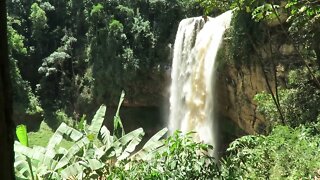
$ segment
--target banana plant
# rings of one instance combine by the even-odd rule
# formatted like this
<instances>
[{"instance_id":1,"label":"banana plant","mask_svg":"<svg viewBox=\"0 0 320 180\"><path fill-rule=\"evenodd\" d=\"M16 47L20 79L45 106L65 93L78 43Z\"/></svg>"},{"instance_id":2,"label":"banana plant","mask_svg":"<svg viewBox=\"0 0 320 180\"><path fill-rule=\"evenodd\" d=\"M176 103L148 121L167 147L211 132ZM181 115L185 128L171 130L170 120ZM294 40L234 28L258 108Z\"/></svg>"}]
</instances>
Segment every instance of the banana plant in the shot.
<instances>
[{"instance_id":1,"label":"banana plant","mask_svg":"<svg viewBox=\"0 0 320 180\"><path fill-rule=\"evenodd\" d=\"M68 126L64 123L62 123L50 139L47 147L35 146L31 148L23 144L20 138L18 138L20 142L15 141L14 147L16 158L15 164L16 174L17 178L24 179L55 179L61 179L60 172L64 167L71 163L75 155L81 151L88 143L89 145L89 140L80 132ZM63 136L67 136L74 141L74 145L67 151L62 148L56 150L55 146L59 144L63 138ZM29 167L27 172L27 166Z\"/></svg>"},{"instance_id":2,"label":"banana plant","mask_svg":"<svg viewBox=\"0 0 320 180\"><path fill-rule=\"evenodd\" d=\"M116 114L113 119L114 125L113 134L111 134L107 127L103 125L106 111L106 106L102 105L97 111L89 126L87 125L83 117L81 121L81 129L78 130L63 123L61 124L50 139L46 147L42 147L36 146L32 147L28 147L28 141L27 132L25 126L17 126L17 135L20 142L16 141L14 145L16 157L15 167L17 179L30 179L34 180L47 179L79 179L88 178L95 179L105 172L106 166L115 165L120 161L133 159L138 160L150 160L157 151L160 151L164 143L160 140L167 131L166 127L156 134L144 145L142 149L133 154L138 144L140 144L145 133L141 127L126 134L123 128L119 113L124 96L124 92L122 92ZM65 136L74 143L68 150L58 146ZM107 164L111 159L115 163ZM95 143L98 139L101 143Z\"/></svg>"}]
</instances>

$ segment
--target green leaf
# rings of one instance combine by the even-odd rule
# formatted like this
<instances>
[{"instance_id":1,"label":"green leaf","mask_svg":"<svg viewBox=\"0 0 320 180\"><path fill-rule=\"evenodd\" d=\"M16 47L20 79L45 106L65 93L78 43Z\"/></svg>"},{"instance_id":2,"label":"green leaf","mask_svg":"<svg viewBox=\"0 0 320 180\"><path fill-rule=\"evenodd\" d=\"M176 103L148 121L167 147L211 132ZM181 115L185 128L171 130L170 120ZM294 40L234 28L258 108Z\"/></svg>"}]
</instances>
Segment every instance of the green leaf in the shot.
<instances>
[{"instance_id":1,"label":"green leaf","mask_svg":"<svg viewBox=\"0 0 320 180\"><path fill-rule=\"evenodd\" d=\"M63 135L65 135L69 137L74 141L76 142L77 141L84 136L83 135L83 134L75 129L71 127L70 127L64 123L61 123L61 124L50 139L48 143L47 149L53 149L56 145L60 143L63 138Z\"/></svg>"},{"instance_id":2,"label":"green leaf","mask_svg":"<svg viewBox=\"0 0 320 180\"><path fill-rule=\"evenodd\" d=\"M168 130L167 128L164 128L158 132L148 140L146 144L142 147L143 148L131 157L138 159L147 160L150 158L150 154L153 154L158 151L157 150L164 145L164 142L159 140L166 134Z\"/></svg>"},{"instance_id":3,"label":"green leaf","mask_svg":"<svg viewBox=\"0 0 320 180\"><path fill-rule=\"evenodd\" d=\"M110 131L106 128L108 127L103 126L100 131L102 138L102 140L103 144L107 146L108 147L109 145L110 147L113 142L113 136L111 136Z\"/></svg>"},{"instance_id":4,"label":"green leaf","mask_svg":"<svg viewBox=\"0 0 320 180\"><path fill-rule=\"evenodd\" d=\"M124 149L122 153L118 158L119 161L126 159L130 154L131 153L135 150L136 146L140 143L145 133L144 132L142 128L140 128L136 130L129 133L121 138L122 142L123 140L123 145L126 144L127 144L125 149ZM128 145L126 142L129 139L131 139L129 143Z\"/></svg>"},{"instance_id":5,"label":"green leaf","mask_svg":"<svg viewBox=\"0 0 320 180\"><path fill-rule=\"evenodd\" d=\"M86 115L83 115L80 120L78 124L77 129L81 131L84 131L86 127Z\"/></svg>"},{"instance_id":6,"label":"green leaf","mask_svg":"<svg viewBox=\"0 0 320 180\"><path fill-rule=\"evenodd\" d=\"M26 157L26 161L30 170L29 171L31 175L32 176L28 178L30 179L34 179L34 174L42 176L42 175L50 173L49 170L53 168L57 163L52 157L47 155L46 153L46 149L45 148L36 146L32 148L27 147L16 141L14 145L14 150L16 155L20 154L25 156ZM31 160L35 160L36 161L31 161ZM36 162L38 163L33 163Z\"/></svg>"},{"instance_id":7,"label":"green leaf","mask_svg":"<svg viewBox=\"0 0 320 180\"><path fill-rule=\"evenodd\" d=\"M116 155L118 158L123 159L128 156L128 153L132 152L135 148L138 142L139 143L141 141L142 137L144 134L144 132L142 128L139 128L125 135L116 141L113 146L114 146ZM128 143L131 142L132 140L132 143ZM121 158L120 157L121 154Z\"/></svg>"},{"instance_id":8,"label":"green leaf","mask_svg":"<svg viewBox=\"0 0 320 180\"><path fill-rule=\"evenodd\" d=\"M96 159L89 159L87 160L88 164L88 167L92 170L94 171L102 168L102 166L103 168L105 164Z\"/></svg>"},{"instance_id":9,"label":"green leaf","mask_svg":"<svg viewBox=\"0 0 320 180\"><path fill-rule=\"evenodd\" d=\"M17 153L15 153L15 160L14 164L15 172L15 176L21 179L25 179L27 180L32 178L31 176L30 169L29 165L25 156L21 154Z\"/></svg>"},{"instance_id":10,"label":"green leaf","mask_svg":"<svg viewBox=\"0 0 320 180\"><path fill-rule=\"evenodd\" d=\"M53 156L49 156L45 153L47 152L45 148L37 146L36 146L32 148L27 147L23 145L16 141L14 145L14 151L17 153L19 153L26 156L26 157L31 159L36 160L41 164L44 166L46 166L50 167L51 165L56 163L55 159L54 161L52 157Z\"/></svg>"},{"instance_id":11,"label":"green leaf","mask_svg":"<svg viewBox=\"0 0 320 180\"><path fill-rule=\"evenodd\" d=\"M95 150L95 156L97 159L101 159L101 160L105 161L110 158L115 156L115 151L113 146L103 146Z\"/></svg>"},{"instance_id":12,"label":"green leaf","mask_svg":"<svg viewBox=\"0 0 320 180\"><path fill-rule=\"evenodd\" d=\"M125 133L121 119L119 116L114 116L114 129L113 136L117 138L120 138L125 135Z\"/></svg>"},{"instance_id":13,"label":"green leaf","mask_svg":"<svg viewBox=\"0 0 320 180\"><path fill-rule=\"evenodd\" d=\"M125 92L123 91L122 90L121 94L118 106L116 114L116 116L120 116L119 115L120 108L124 100Z\"/></svg>"},{"instance_id":14,"label":"green leaf","mask_svg":"<svg viewBox=\"0 0 320 180\"><path fill-rule=\"evenodd\" d=\"M95 14L99 13L103 10L103 6L99 3L97 5L93 5L91 10L90 15L93 16Z\"/></svg>"},{"instance_id":15,"label":"green leaf","mask_svg":"<svg viewBox=\"0 0 320 180\"><path fill-rule=\"evenodd\" d=\"M18 139L20 143L26 146L29 146L28 140L27 129L25 125L18 125L16 128L16 134Z\"/></svg>"},{"instance_id":16,"label":"green leaf","mask_svg":"<svg viewBox=\"0 0 320 180\"><path fill-rule=\"evenodd\" d=\"M68 179L78 175L82 174L85 168L79 163L81 162L77 162L65 168L61 171L61 174L64 179Z\"/></svg>"},{"instance_id":17,"label":"green leaf","mask_svg":"<svg viewBox=\"0 0 320 180\"><path fill-rule=\"evenodd\" d=\"M70 163L70 161L74 156L75 155L86 145L90 143L90 141L85 137L83 137L83 138L74 144L68 151L68 153L63 156L60 160L57 165L54 169L55 171L61 168L62 168Z\"/></svg>"},{"instance_id":18,"label":"green leaf","mask_svg":"<svg viewBox=\"0 0 320 180\"><path fill-rule=\"evenodd\" d=\"M114 117L114 131L113 135L117 138L119 138L123 136L124 136L125 132L123 127L119 113L120 112L120 108L124 99L125 93L126 92L122 91L119 102L116 114Z\"/></svg>"},{"instance_id":19,"label":"green leaf","mask_svg":"<svg viewBox=\"0 0 320 180\"><path fill-rule=\"evenodd\" d=\"M101 127L104 121L104 119L106 111L106 107L105 105L101 105L99 109L97 111L91 123L91 124L88 129L89 130L89 134L93 136L94 139L96 139L100 130Z\"/></svg>"}]
</instances>

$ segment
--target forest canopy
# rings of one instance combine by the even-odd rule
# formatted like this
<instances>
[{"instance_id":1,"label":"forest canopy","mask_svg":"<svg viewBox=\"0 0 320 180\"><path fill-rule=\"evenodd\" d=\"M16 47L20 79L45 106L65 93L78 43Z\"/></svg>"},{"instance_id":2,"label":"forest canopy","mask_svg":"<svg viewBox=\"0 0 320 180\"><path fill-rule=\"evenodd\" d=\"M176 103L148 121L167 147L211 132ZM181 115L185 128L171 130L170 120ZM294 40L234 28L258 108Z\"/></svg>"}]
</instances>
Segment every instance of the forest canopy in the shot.
<instances>
[{"instance_id":1,"label":"forest canopy","mask_svg":"<svg viewBox=\"0 0 320 180\"><path fill-rule=\"evenodd\" d=\"M163 80L164 72L171 62L170 53L179 21L186 17L197 14L200 10L199 5L193 1L172 0L168 1L157 0L153 1L102 1L86 0L76 1L72 0L62 1L48 0L26 1L8 1L7 2L8 14L8 29L12 77L14 84L14 94L15 112L16 116L25 116L45 113L49 115L60 109L77 120L84 113L92 114L92 110L98 107L100 103L116 104L117 98L122 89L126 91L128 100L145 95L151 96L159 85L153 84L155 90L148 90L144 87L146 82L152 79L157 82Z\"/></svg>"}]
</instances>

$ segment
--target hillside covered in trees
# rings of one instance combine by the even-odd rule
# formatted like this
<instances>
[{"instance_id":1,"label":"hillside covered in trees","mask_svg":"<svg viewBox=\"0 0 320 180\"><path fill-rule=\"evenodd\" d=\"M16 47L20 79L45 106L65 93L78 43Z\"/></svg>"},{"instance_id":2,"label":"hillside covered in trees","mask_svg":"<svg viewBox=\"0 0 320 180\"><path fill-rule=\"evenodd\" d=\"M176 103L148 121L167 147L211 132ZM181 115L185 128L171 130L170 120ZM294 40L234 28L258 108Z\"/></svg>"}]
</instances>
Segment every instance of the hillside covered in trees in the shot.
<instances>
[{"instance_id":1,"label":"hillside covered in trees","mask_svg":"<svg viewBox=\"0 0 320 180\"><path fill-rule=\"evenodd\" d=\"M162 85L158 83L163 81L165 72L171 65L170 53L179 21L188 16L199 14L200 8L196 2L175 0L171 1L79 1L39 1L7 1L8 15L8 22L11 70L14 84L14 105L16 121L28 121L27 119L39 118L39 114L51 115L55 116L57 111L65 113L78 120L84 114L90 113L102 103L106 104L115 105L122 89L126 91L126 100L138 99L143 96L157 96L153 98L159 101L157 94Z\"/></svg>"},{"instance_id":2,"label":"hillside covered in trees","mask_svg":"<svg viewBox=\"0 0 320 180\"><path fill-rule=\"evenodd\" d=\"M22 179L320 179L320 107L320 2L315 0L306 1L288 0L279 1L245 0L105 0L34 0L30 1L18 0L7 0L7 21L10 71L13 93L13 119L17 125L15 146L15 169L16 177ZM165 127L151 136L141 128L131 131L126 130L125 119L120 118L120 106L160 106L165 97L172 60L174 41L180 20L201 15L205 24L209 16L214 17L229 10L233 11L231 25L223 40L223 47L216 56L220 65L217 69L221 86L225 83L227 88L219 91L233 92L231 97L242 103L217 107L230 114L236 114L238 126L245 130L249 126L251 134L242 137L234 132L234 128L226 122L224 129L237 137L227 138L222 152L217 156L212 155L214 146L193 140L194 131L184 134L179 131L174 132L163 138L168 131ZM254 86L255 81L259 81L264 91L253 90L246 94L246 85ZM115 110L112 122L108 116L108 128L104 123L109 106ZM243 111L251 111L246 120L240 115ZM143 122L155 128L153 119ZM232 99L221 96L219 101ZM241 108L248 103L250 108ZM256 73L260 76L252 78Z\"/></svg>"}]
</instances>

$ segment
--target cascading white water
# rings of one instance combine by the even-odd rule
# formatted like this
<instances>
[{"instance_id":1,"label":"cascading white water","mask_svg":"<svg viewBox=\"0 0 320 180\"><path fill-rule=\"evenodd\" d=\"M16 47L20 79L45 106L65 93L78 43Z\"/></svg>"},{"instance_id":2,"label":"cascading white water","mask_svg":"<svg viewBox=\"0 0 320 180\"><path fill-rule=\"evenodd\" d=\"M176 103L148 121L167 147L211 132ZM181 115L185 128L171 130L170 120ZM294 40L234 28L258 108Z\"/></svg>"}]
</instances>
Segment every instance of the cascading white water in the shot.
<instances>
[{"instance_id":1,"label":"cascading white water","mask_svg":"<svg viewBox=\"0 0 320 180\"><path fill-rule=\"evenodd\" d=\"M205 23L204 18L198 17L185 19L180 22L174 45L174 51L171 76L172 82L170 92L170 106L169 129L172 132L176 130L180 130L185 133L191 131L196 131L195 139L216 146L217 141L215 133L216 132L217 125L214 118L214 106L215 82L214 78L215 72L215 61L225 30L229 27L232 16L232 11L228 11L223 14L215 18L207 18Z\"/></svg>"}]
</instances>

